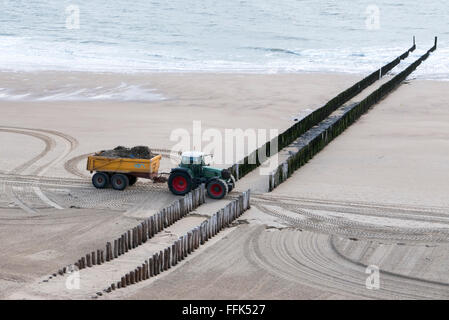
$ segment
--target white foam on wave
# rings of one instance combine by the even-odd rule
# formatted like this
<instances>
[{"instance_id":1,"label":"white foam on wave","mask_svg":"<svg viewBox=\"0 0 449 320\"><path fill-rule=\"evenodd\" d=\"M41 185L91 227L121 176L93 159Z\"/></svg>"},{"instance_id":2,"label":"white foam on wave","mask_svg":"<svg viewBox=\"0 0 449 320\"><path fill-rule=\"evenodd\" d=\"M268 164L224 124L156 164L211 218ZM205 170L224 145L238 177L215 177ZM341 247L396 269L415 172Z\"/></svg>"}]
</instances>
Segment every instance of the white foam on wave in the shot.
<instances>
[{"instance_id":1,"label":"white foam on wave","mask_svg":"<svg viewBox=\"0 0 449 320\"><path fill-rule=\"evenodd\" d=\"M173 53L148 54L127 48L119 48L106 44L76 44L68 43L56 44L48 42L16 37L4 37L0 46L0 70L17 71L40 71L49 70L127 73L150 72L187 72L258 73L292 73L299 72L348 73L367 74L379 68L404 52L408 46L394 46L386 48L372 47L358 47L309 49L299 48L242 48L238 53L229 53L213 59L210 53L200 56L184 55L180 51L179 56ZM439 47L415 73L417 79L434 80L449 80L449 65L446 58L449 53L449 47ZM93 99L128 99L128 94L122 92L122 96L118 97L112 92L101 94L74 91L69 93L55 93L53 99L79 99L86 95ZM147 96L149 92L145 89L141 92L142 88L129 86L127 90L130 96L134 94ZM421 50L431 46L420 45ZM146 97L145 100L152 100L156 97Z\"/></svg>"},{"instance_id":2,"label":"white foam on wave","mask_svg":"<svg viewBox=\"0 0 449 320\"><path fill-rule=\"evenodd\" d=\"M119 86L107 88L102 87L90 88L74 88L68 87L45 90L40 90L32 89L26 93L21 92L15 89L0 88L0 100L9 101L143 101L147 102L152 101L158 101L165 100L166 98L152 89L148 89L137 85L129 85L122 82Z\"/></svg>"}]
</instances>

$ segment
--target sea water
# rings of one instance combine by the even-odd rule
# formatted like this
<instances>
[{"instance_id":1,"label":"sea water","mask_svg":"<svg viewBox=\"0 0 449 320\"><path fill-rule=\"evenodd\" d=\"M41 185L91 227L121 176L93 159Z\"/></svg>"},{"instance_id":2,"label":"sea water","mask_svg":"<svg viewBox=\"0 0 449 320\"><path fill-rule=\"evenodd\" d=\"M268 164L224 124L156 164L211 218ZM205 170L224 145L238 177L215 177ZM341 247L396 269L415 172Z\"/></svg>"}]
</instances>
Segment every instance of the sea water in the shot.
<instances>
[{"instance_id":1,"label":"sea water","mask_svg":"<svg viewBox=\"0 0 449 320\"><path fill-rule=\"evenodd\" d=\"M420 79L449 80L449 5L447 1L399 0L210 0L72 0L0 0L0 70L17 70L22 71L57 70L100 71L118 72L167 71L185 72L191 71L279 73L294 72L330 72L369 73L399 55L412 45L412 37L416 36L418 49L414 55L418 56L433 45L434 36L439 36L439 48L413 75Z\"/></svg>"}]
</instances>

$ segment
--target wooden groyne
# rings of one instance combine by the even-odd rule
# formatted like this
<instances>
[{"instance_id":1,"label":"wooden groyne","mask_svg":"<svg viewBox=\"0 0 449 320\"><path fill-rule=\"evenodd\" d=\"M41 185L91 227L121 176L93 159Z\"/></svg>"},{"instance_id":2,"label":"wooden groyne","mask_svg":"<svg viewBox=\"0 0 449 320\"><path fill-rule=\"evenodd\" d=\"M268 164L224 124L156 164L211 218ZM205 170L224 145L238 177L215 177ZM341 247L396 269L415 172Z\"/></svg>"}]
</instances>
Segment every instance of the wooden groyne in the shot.
<instances>
[{"instance_id":1,"label":"wooden groyne","mask_svg":"<svg viewBox=\"0 0 449 320\"><path fill-rule=\"evenodd\" d=\"M263 145L258 149L254 151L242 160L228 168L237 180L241 178L258 167L273 154L270 154L270 145L277 146L274 151L278 152L290 144L313 127L328 117L333 112L342 106L389 72L403 60L407 58L416 48L415 42L413 46L396 58L387 64L383 66L349 88L339 94L328 102L322 107L314 111L293 125L285 131ZM265 155L265 158L260 159L258 155Z\"/></svg>"},{"instance_id":2,"label":"wooden groyne","mask_svg":"<svg viewBox=\"0 0 449 320\"><path fill-rule=\"evenodd\" d=\"M146 219L135 227L125 232L117 238L106 243L105 247L89 252L74 263L74 266L79 270L106 263L115 259L129 251L141 245L156 234L182 218L205 202L206 193L205 184L200 185L200 186L168 206L162 209L156 214ZM57 274L62 275L73 270L73 264L58 270Z\"/></svg>"},{"instance_id":3,"label":"wooden groyne","mask_svg":"<svg viewBox=\"0 0 449 320\"><path fill-rule=\"evenodd\" d=\"M242 193L223 208L218 211L208 219L204 221L199 225L186 233L166 248L148 257L139 265L121 277L120 281L112 283L108 288L104 289L105 292L109 292L135 284L155 276L171 268L179 263L222 230L230 226L234 220L241 216L244 212L250 208L250 189Z\"/></svg>"},{"instance_id":4,"label":"wooden groyne","mask_svg":"<svg viewBox=\"0 0 449 320\"><path fill-rule=\"evenodd\" d=\"M437 49L437 38L435 38L435 44L422 56L388 82L384 84L359 103L343 108L342 115L328 118L304 134L295 142L294 146L300 149L291 155L273 171L269 178L269 191L271 191L293 174L292 173L302 166L336 137L359 118L363 114L398 87L419 65L429 57L430 53Z\"/></svg>"}]
</instances>

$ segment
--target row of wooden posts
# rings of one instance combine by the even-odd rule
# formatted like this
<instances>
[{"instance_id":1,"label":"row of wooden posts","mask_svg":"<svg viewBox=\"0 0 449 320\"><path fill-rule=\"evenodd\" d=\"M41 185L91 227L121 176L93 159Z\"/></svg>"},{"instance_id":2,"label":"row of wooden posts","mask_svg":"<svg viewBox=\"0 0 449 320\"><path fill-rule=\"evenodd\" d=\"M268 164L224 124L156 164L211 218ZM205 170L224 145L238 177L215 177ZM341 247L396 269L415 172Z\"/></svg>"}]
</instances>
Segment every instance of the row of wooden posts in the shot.
<instances>
[{"instance_id":1,"label":"row of wooden posts","mask_svg":"<svg viewBox=\"0 0 449 320\"><path fill-rule=\"evenodd\" d=\"M255 150L242 160L228 168L235 178L238 180L261 165L269 157L278 152L290 144L307 131L327 118L330 114L353 98L365 89L390 71L404 59L406 59L416 48L415 41L412 47L390 62L339 94L328 102L322 107L314 111L293 125L285 131L263 145L259 149Z\"/></svg>"},{"instance_id":2,"label":"row of wooden posts","mask_svg":"<svg viewBox=\"0 0 449 320\"><path fill-rule=\"evenodd\" d=\"M176 265L190 254L223 229L227 227L244 212L250 207L250 190L242 193L223 208L218 211L212 216L193 229L182 236L168 247L154 254L147 259L133 270L121 277L120 281L112 283L108 288L103 291L110 292L117 289L124 288L128 286L150 278L157 275L166 270Z\"/></svg>"},{"instance_id":3,"label":"row of wooden posts","mask_svg":"<svg viewBox=\"0 0 449 320\"><path fill-rule=\"evenodd\" d=\"M192 191L161 210L156 214L146 219L131 230L129 230L113 241L107 242L105 248L90 252L76 261L74 265L79 269L83 269L95 265L99 265L112 260L137 247L151 238L157 233L179 220L205 202L206 190L204 183ZM70 265L57 271L61 275L73 269Z\"/></svg>"},{"instance_id":4,"label":"row of wooden posts","mask_svg":"<svg viewBox=\"0 0 449 320\"><path fill-rule=\"evenodd\" d=\"M289 177L297 170L354 122L374 105L389 94L407 78L423 61L427 59L431 52L435 51L437 47L437 39L435 39L435 45L422 56L403 71L398 74L392 79L380 87L359 103L349 108L341 116L323 122L312 130L302 136L300 140L294 143L300 146L298 151L293 153L270 174L269 179L269 192L275 188Z\"/></svg>"}]
</instances>

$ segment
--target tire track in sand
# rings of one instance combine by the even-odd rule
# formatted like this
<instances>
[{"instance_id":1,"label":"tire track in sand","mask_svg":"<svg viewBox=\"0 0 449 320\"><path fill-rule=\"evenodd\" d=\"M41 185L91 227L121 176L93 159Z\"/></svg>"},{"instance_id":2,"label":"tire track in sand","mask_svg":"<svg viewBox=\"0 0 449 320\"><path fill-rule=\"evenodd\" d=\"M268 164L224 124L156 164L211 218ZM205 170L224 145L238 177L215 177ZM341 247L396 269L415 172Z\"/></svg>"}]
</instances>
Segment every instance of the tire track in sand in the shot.
<instances>
[{"instance_id":1,"label":"tire track in sand","mask_svg":"<svg viewBox=\"0 0 449 320\"><path fill-rule=\"evenodd\" d=\"M245 255L252 264L263 268L270 273L291 282L296 282L300 284L305 284L318 289L325 289L338 294L344 293L350 296L355 296L371 299L430 299L449 299L448 285L443 283L403 277L392 274L381 273L381 285L379 290L368 290L365 285L368 276L365 272L365 267L355 264L343 258L333 250L330 236L311 232L287 229L267 233L263 228L257 228L251 235L250 240L245 242Z\"/></svg>"},{"instance_id":2,"label":"tire track in sand","mask_svg":"<svg viewBox=\"0 0 449 320\"><path fill-rule=\"evenodd\" d=\"M12 133L26 135L40 140L44 142L45 148L37 155L28 161L15 168L8 172L12 174L18 174L24 171L30 167L35 163L46 156L50 151L54 149L55 145L55 141L47 136L39 133L20 130L14 129L9 129L9 127L0 127L0 132ZM2 180L2 188L6 195L15 203L21 208L27 212L34 214L38 212L27 205L17 197L11 185Z\"/></svg>"},{"instance_id":3,"label":"tire track in sand","mask_svg":"<svg viewBox=\"0 0 449 320\"><path fill-rule=\"evenodd\" d=\"M50 135L56 136L62 139L65 143L66 147L60 156L39 167L32 172L37 176L43 176L47 170L48 170L53 166L61 161L77 147L79 143L76 139L66 134L53 130L16 127L1 127L4 131L8 131L14 133L19 133L40 138L43 139L46 144L45 150L40 154L14 170L11 172L16 174L24 171L30 167L37 161L46 156L50 151L54 149L56 142ZM49 199L42 191L38 185L33 184L32 189L43 202L57 209L63 209L60 205ZM24 207L22 201L15 197L21 205L19 206ZM33 213L37 212L32 208ZM29 209L31 207L25 206Z\"/></svg>"}]
</instances>

